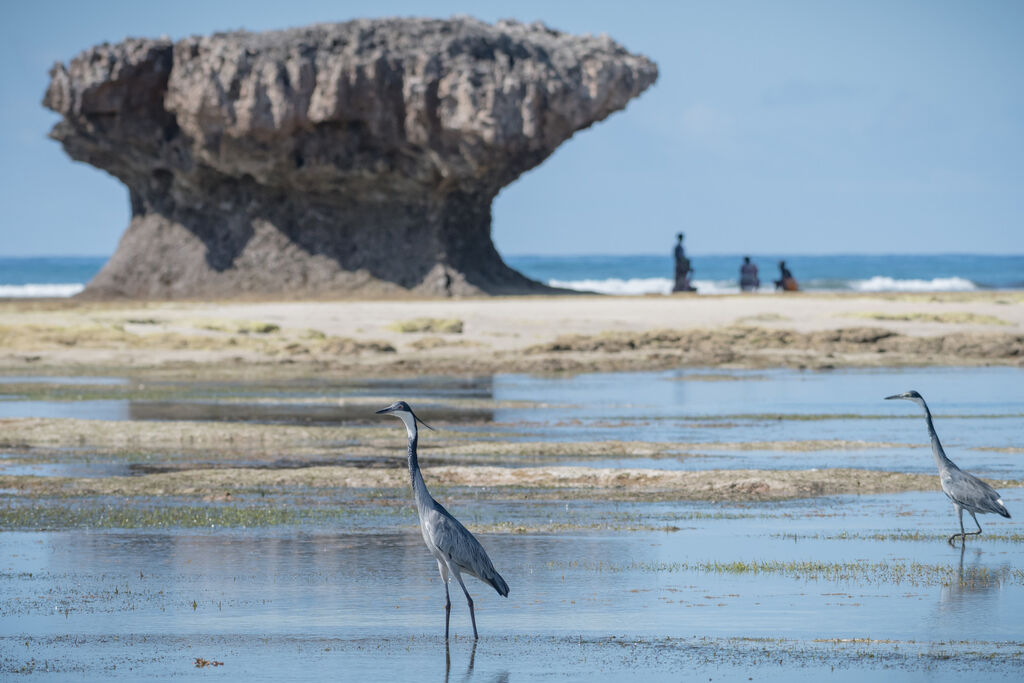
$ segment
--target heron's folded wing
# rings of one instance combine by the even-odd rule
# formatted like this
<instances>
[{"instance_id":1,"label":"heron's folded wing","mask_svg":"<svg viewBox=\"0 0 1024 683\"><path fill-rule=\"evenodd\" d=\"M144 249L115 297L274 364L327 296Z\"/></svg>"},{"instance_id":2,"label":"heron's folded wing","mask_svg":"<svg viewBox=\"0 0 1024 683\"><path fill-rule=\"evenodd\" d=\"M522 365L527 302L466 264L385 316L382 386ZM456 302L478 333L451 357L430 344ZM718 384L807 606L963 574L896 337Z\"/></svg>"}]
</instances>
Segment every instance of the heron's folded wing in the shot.
<instances>
[{"instance_id":1,"label":"heron's folded wing","mask_svg":"<svg viewBox=\"0 0 1024 683\"><path fill-rule=\"evenodd\" d=\"M446 511L432 510L425 517L424 522L431 540L435 547L451 559L464 571L481 578L493 571L493 566L483 547L467 529Z\"/></svg>"},{"instance_id":2,"label":"heron's folded wing","mask_svg":"<svg viewBox=\"0 0 1024 683\"><path fill-rule=\"evenodd\" d=\"M955 501L968 508L973 508L997 513L1001 513L1002 504L998 502L1001 496L993 487L975 476L963 471L957 471L951 477L951 481L947 490Z\"/></svg>"}]
</instances>

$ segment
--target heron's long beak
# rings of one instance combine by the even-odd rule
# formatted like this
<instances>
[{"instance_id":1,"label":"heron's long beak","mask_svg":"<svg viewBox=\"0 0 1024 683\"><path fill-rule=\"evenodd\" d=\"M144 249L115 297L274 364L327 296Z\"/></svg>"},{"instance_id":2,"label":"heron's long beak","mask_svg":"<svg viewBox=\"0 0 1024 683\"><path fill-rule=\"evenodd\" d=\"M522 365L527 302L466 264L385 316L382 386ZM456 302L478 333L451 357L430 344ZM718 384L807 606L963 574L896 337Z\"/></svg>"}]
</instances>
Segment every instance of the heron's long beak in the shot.
<instances>
[{"instance_id":1,"label":"heron's long beak","mask_svg":"<svg viewBox=\"0 0 1024 683\"><path fill-rule=\"evenodd\" d=\"M895 394L897 395L893 395L885 397L885 400L898 399L904 398L904 394Z\"/></svg>"},{"instance_id":2,"label":"heron's long beak","mask_svg":"<svg viewBox=\"0 0 1024 683\"><path fill-rule=\"evenodd\" d=\"M377 411L375 411L375 414L385 414L389 413L393 411L393 407L388 407Z\"/></svg>"}]
</instances>

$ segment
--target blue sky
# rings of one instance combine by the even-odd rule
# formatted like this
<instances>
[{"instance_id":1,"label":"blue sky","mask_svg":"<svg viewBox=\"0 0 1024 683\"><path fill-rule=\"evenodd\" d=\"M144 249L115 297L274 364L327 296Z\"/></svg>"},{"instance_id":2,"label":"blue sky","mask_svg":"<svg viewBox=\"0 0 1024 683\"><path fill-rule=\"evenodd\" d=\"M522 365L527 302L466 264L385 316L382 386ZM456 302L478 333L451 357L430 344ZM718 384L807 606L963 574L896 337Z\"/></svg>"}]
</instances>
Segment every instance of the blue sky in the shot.
<instances>
[{"instance_id":1,"label":"blue sky","mask_svg":"<svg viewBox=\"0 0 1024 683\"><path fill-rule=\"evenodd\" d=\"M661 68L659 82L622 112L571 139L543 164L504 190L494 204L493 236L500 251L507 254L652 253L667 251L675 231L685 229L691 253L1024 253L1024 40L1024 2L859 1L699 2L447 2L207 1L78 3L39 0L5 6L0 29L0 256L111 254L129 219L127 191L119 182L93 168L73 162L45 135L57 118L40 105L53 61L65 61L92 44L135 36L182 36L236 28L261 30L367 16L447 16L467 13L488 21L509 17L579 33L608 33L627 48L653 58Z\"/></svg>"}]
</instances>

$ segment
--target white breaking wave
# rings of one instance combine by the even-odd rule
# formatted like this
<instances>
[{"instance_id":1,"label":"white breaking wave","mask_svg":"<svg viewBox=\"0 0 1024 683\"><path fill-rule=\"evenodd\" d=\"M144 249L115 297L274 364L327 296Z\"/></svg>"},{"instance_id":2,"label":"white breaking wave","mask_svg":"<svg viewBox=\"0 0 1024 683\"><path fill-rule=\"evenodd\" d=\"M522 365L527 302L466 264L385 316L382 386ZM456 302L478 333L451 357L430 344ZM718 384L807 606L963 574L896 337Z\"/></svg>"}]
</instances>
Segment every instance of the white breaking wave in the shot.
<instances>
[{"instance_id":1,"label":"white breaking wave","mask_svg":"<svg viewBox=\"0 0 1024 683\"><path fill-rule=\"evenodd\" d=\"M670 278L632 278L628 279L611 278L607 279L561 280L553 279L548 281L549 286L580 291L596 292L601 294L620 295L670 294L673 283ZM726 294L739 293L738 284L734 281L693 280L691 284L696 288L698 294Z\"/></svg>"},{"instance_id":2,"label":"white breaking wave","mask_svg":"<svg viewBox=\"0 0 1024 683\"><path fill-rule=\"evenodd\" d=\"M551 279L548 283L552 287L614 295L671 294L672 280L668 278L609 278L603 279L566 280ZM971 280L958 277L923 279L897 279L887 276L875 276L868 279L852 280L845 283L850 290L866 292L902 291L908 292L947 291L971 291L979 288ZM69 298L85 289L83 283L67 283L39 284L33 283L20 285L0 285L0 298ZM725 280L721 281L696 279L691 282L699 294L737 294L740 290L736 281ZM775 291L769 282L767 288L763 282L759 293L769 293ZM813 283L807 288L812 291L832 288L815 287Z\"/></svg>"},{"instance_id":3,"label":"white breaking wave","mask_svg":"<svg viewBox=\"0 0 1024 683\"><path fill-rule=\"evenodd\" d=\"M610 278L606 279L562 280L553 279L548 282L549 286L573 290L595 292L603 294L626 295L659 294L669 294L672 287L672 281L667 278L634 278L628 279Z\"/></svg>"},{"instance_id":4,"label":"white breaking wave","mask_svg":"<svg viewBox=\"0 0 1024 683\"><path fill-rule=\"evenodd\" d=\"M705 280L693 280L692 283L697 290L698 294L706 294L710 295L725 294L737 294L741 292L738 283L734 280L719 281Z\"/></svg>"},{"instance_id":5,"label":"white breaking wave","mask_svg":"<svg viewBox=\"0 0 1024 683\"><path fill-rule=\"evenodd\" d=\"M84 289L84 283L58 283L56 284L34 284L12 285L0 285L0 298L60 298L73 296Z\"/></svg>"},{"instance_id":6,"label":"white breaking wave","mask_svg":"<svg viewBox=\"0 0 1024 683\"><path fill-rule=\"evenodd\" d=\"M886 276L875 276L866 280L854 280L850 282L850 287L855 290L866 292L893 291L921 292L928 291L969 291L976 290L977 286L971 281L960 277L936 278L930 280L916 279L896 279Z\"/></svg>"},{"instance_id":7,"label":"white breaking wave","mask_svg":"<svg viewBox=\"0 0 1024 683\"><path fill-rule=\"evenodd\" d=\"M868 279L829 282L811 281L807 287L808 291L853 291L870 292L903 291L907 292L946 291L971 291L979 288L971 281L960 277L936 278L930 280L916 279L897 279L886 276L875 276ZM552 279L547 282L553 287L612 295L623 295L670 294L673 280L666 278L609 278L602 279L564 280ZM699 294L709 295L736 294L741 291L736 280L704 280L696 279L691 282ZM772 282L764 284L756 292L764 294L775 292Z\"/></svg>"}]
</instances>

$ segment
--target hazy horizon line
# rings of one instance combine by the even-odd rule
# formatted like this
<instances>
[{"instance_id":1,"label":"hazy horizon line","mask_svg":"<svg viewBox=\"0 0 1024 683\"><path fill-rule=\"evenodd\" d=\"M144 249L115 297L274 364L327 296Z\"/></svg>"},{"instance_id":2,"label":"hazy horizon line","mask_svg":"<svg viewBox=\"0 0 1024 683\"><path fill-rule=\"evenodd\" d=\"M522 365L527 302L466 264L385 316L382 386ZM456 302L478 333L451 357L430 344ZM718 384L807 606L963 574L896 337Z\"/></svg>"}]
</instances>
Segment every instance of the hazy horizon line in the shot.
<instances>
[{"instance_id":1,"label":"hazy horizon line","mask_svg":"<svg viewBox=\"0 0 1024 683\"><path fill-rule=\"evenodd\" d=\"M887 257L910 256L983 256L1011 258L1016 257L1024 257L1024 253L1000 253L980 251L934 252L813 252L707 252L695 251L687 248L687 256L710 257L784 257L788 258L842 256ZM555 253L546 254L533 252L512 253L498 252L503 257L582 258L597 257L671 257L671 249L675 245L671 244L664 252L644 252L622 253L597 252ZM89 259L112 258L112 254L18 254L8 255L0 254L0 259Z\"/></svg>"}]
</instances>

